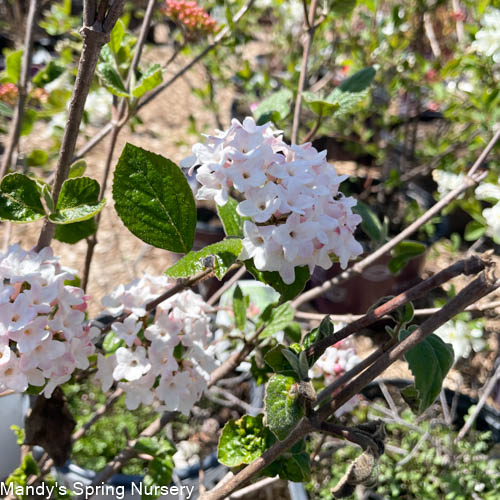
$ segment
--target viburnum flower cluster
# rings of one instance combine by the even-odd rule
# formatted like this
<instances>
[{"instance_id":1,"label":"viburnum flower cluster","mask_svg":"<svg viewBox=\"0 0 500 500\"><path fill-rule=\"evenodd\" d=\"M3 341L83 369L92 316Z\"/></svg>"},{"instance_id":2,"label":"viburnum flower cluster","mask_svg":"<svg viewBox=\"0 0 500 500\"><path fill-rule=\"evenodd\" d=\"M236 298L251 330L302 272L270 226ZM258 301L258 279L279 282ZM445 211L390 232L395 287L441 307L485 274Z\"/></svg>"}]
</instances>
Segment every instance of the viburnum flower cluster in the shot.
<instances>
[{"instance_id":1,"label":"viburnum flower cluster","mask_svg":"<svg viewBox=\"0 0 500 500\"><path fill-rule=\"evenodd\" d=\"M13 105L16 103L18 94L18 88L15 84L9 83L0 84L0 101L5 102L8 104Z\"/></svg>"},{"instance_id":2,"label":"viburnum flower cluster","mask_svg":"<svg viewBox=\"0 0 500 500\"><path fill-rule=\"evenodd\" d=\"M205 33L211 33L215 31L218 23L201 7L195 1L185 0L166 0L166 6L164 9L164 13L175 22L182 24L188 32Z\"/></svg>"},{"instance_id":3,"label":"viburnum flower cluster","mask_svg":"<svg viewBox=\"0 0 500 500\"><path fill-rule=\"evenodd\" d=\"M333 380L358 364L361 360L357 355L354 347L349 339L345 339L326 349L325 351L310 370L310 376L314 378L324 377L326 384L330 384ZM340 329L340 327L335 329Z\"/></svg>"},{"instance_id":4,"label":"viburnum flower cluster","mask_svg":"<svg viewBox=\"0 0 500 500\"><path fill-rule=\"evenodd\" d=\"M125 286L121 285L108 296L103 299L103 303L111 314L129 313L129 316L122 322L112 323L111 329L122 344L115 352L108 356L98 354L98 370L96 376L106 392L115 381L125 391L127 409L136 409L141 403L151 405L155 397L162 403L157 410L180 411L187 415L193 406L200 398L207 385L210 373L216 367L212 358L206 351L213 337L210 327L209 307L200 296L189 290L184 291L161 303L156 309L154 320L149 326L145 304L158 294L153 293L161 287L163 292L169 285L166 277L154 278L148 275Z\"/></svg>"},{"instance_id":5,"label":"viburnum flower cluster","mask_svg":"<svg viewBox=\"0 0 500 500\"><path fill-rule=\"evenodd\" d=\"M439 336L443 341L452 345L456 361L461 358L467 358L473 352L478 352L485 348L486 344L483 338L483 327L477 324L472 325L462 320L449 320L435 331L435 334Z\"/></svg>"},{"instance_id":6,"label":"viburnum flower cluster","mask_svg":"<svg viewBox=\"0 0 500 500\"><path fill-rule=\"evenodd\" d=\"M332 165L326 161L326 151L319 152L309 143L301 145L288 145L283 139L281 133L273 128L271 122L258 127L252 118L248 117L241 123L234 118L229 129L208 137L204 144L198 143L193 148L194 155L183 161L182 166L199 166L196 178L202 185L197 194L197 199L214 200L219 206L227 203L231 189L243 200L237 206L238 215L250 218L244 222L243 250L240 259L253 259L255 266L262 271L278 271L284 282L290 284L294 282L296 266L309 266L311 273L317 264L327 270L332 264L331 254L336 254L342 268L346 268L349 260L361 254L363 249L352 235L362 218L351 210L356 204L356 200L339 192L339 185L348 176L339 176Z\"/></svg>"},{"instance_id":7,"label":"viburnum flower cluster","mask_svg":"<svg viewBox=\"0 0 500 500\"><path fill-rule=\"evenodd\" d=\"M75 368L86 369L89 364L88 357L93 354L95 349L92 340L98 330L89 327L86 321L84 312L87 307L87 298L82 289L64 283L75 278L73 274L62 267L50 248L46 248L39 252L25 251L15 244L9 248L6 254L0 254L0 392L9 389L21 392L25 391L29 385L41 387L45 385L43 392L46 398L50 397L55 387L69 380Z\"/></svg>"}]
</instances>

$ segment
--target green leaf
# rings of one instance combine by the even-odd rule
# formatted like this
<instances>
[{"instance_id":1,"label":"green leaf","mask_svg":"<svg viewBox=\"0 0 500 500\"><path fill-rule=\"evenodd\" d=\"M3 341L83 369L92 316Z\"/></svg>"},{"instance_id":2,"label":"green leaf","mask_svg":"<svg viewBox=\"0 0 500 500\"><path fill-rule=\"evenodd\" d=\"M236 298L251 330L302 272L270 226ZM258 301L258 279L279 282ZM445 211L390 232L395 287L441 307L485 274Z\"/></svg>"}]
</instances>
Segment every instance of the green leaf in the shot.
<instances>
[{"instance_id":1,"label":"green leaf","mask_svg":"<svg viewBox=\"0 0 500 500\"><path fill-rule=\"evenodd\" d=\"M13 115L13 111L11 107L10 107L6 104L5 103L0 101L0 116L3 116L9 118Z\"/></svg>"},{"instance_id":2,"label":"green leaf","mask_svg":"<svg viewBox=\"0 0 500 500\"><path fill-rule=\"evenodd\" d=\"M37 87L41 88L53 81L61 75L66 70L66 66L57 61L53 59L49 61L47 65L41 70L36 73L32 80L33 84Z\"/></svg>"},{"instance_id":3,"label":"green leaf","mask_svg":"<svg viewBox=\"0 0 500 500\"><path fill-rule=\"evenodd\" d=\"M21 133L20 131L21 136L25 136L30 134L33 128L35 122L37 118L38 114L35 110L31 109L26 109L23 116L21 127Z\"/></svg>"},{"instance_id":4,"label":"green leaf","mask_svg":"<svg viewBox=\"0 0 500 500\"><path fill-rule=\"evenodd\" d=\"M394 274L398 274L401 270L405 268L409 261L422 254L426 251L426 246L425 244L413 241L405 240L400 243L393 249L391 253L393 257L389 262L388 265L389 270Z\"/></svg>"},{"instance_id":5,"label":"green leaf","mask_svg":"<svg viewBox=\"0 0 500 500\"><path fill-rule=\"evenodd\" d=\"M228 421L223 428L218 445L218 460L223 464L229 467L236 467L244 464L248 464L263 454L276 440L274 436L267 427L263 424L263 414L255 416L245 415L240 419Z\"/></svg>"},{"instance_id":6,"label":"green leaf","mask_svg":"<svg viewBox=\"0 0 500 500\"><path fill-rule=\"evenodd\" d=\"M239 330L244 331L246 324L246 312L249 305L249 296L244 296L242 291L239 285L236 285L233 295L233 301L232 299L233 306L233 310L235 321L235 325Z\"/></svg>"},{"instance_id":7,"label":"green leaf","mask_svg":"<svg viewBox=\"0 0 500 500\"><path fill-rule=\"evenodd\" d=\"M291 103L293 96L293 92L286 88L284 88L270 95L262 101L254 112L255 119L258 124L262 124L271 121L276 122L286 117L290 113L291 107Z\"/></svg>"},{"instance_id":8,"label":"green leaf","mask_svg":"<svg viewBox=\"0 0 500 500\"><path fill-rule=\"evenodd\" d=\"M295 268L295 281L289 285L285 284L277 271L259 271L255 266L252 259L244 261L244 263L248 271L258 280L269 285L281 295L281 301L293 300L304 288L310 277L308 266L298 267Z\"/></svg>"},{"instance_id":9,"label":"green leaf","mask_svg":"<svg viewBox=\"0 0 500 500\"><path fill-rule=\"evenodd\" d=\"M289 451L285 453L262 471L262 474L271 477L278 475L281 479L296 482L305 482L309 481L311 476L310 471L310 464L309 455L306 450L304 441L302 440L295 444Z\"/></svg>"},{"instance_id":10,"label":"green leaf","mask_svg":"<svg viewBox=\"0 0 500 500\"><path fill-rule=\"evenodd\" d=\"M113 354L118 348L126 345L124 340L117 337L113 331L109 331L106 335L103 341L103 347L104 351L108 354Z\"/></svg>"},{"instance_id":11,"label":"green leaf","mask_svg":"<svg viewBox=\"0 0 500 500\"><path fill-rule=\"evenodd\" d=\"M263 338L274 335L276 333L282 331L293 322L294 315L294 311L289 302L285 302L287 303L281 304L277 308L275 304L269 304L259 317L257 325L259 327L264 324L266 325L258 338Z\"/></svg>"},{"instance_id":12,"label":"green leaf","mask_svg":"<svg viewBox=\"0 0 500 500\"><path fill-rule=\"evenodd\" d=\"M17 85L19 83L22 57L23 53L23 49L20 49L16 51L8 51L5 60L5 68L4 73L1 80L5 83L13 83Z\"/></svg>"},{"instance_id":13,"label":"green leaf","mask_svg":"<svg viewBox=\"0 0 500 500\"><path fill-rule=\"evenodd\" d=\"M298 393L298 384L296 378L279 374L275 374L269 381L266 388L265 405L266 422L269 428L276 436L280 440L284 440L296 426L304 414L304 409Z\"/></svg>"},{"instance_id":14,"label":"green leaf","mask_svg":"<svg viewBox=\"0 0 500 500\"><path fill-rule=\"evenodd\" d=\"M29 154L26 159L26 164L29 166L42 166L46 164L48 160L49 156L47 152L43 150L39 149L33 149Z\"/></svg>"},{"instance_id":15,"label":"green leaf","mask_svg":"<svg viewBox=\"0 0 500 500\"><path fill-rule=\"evenodd\" d=\"M162 83L163 79L161 65L159 64L152 64L143 74L137 84L132 91L132 95L137 98L141 97L143 95L148 91L153 89Z\"/></svg>"},{"instance_id":16,"label":"green leaf","mask_svg":"<svg viewBox=\"0 0 500 500\"><path fill-rule=\"evenodd\" d=\"M125 34L125 26L122 20L118 19L110 34L109 46L115 54L120 50L121 44Z\"/></svg>"},{"instance_id":17,"label":"green leaf","mask_svg":"<svg viewBox=\"0 0 500 500\"><path fill-rule=\"evenodd\" d=\"M374 242L378 244L382 244L385 236L383 225L377 216L369 206L358 200L357 204L352 208L353 212L361 216L362 218L361 227L364 233Z\"/></svg>"},{"instance_id":18,"label":"green leaf","mask_svg":"<svg viewBox=\"0 0 500 500\"><path fill-rule=\"evenodd\" d=\"M358 93L363 91L368 88L371 84L375 76L376 72L373 67L367 67L355 73L346 79L342 81L337 88L343 92Z\"/></svg>"},{"instance_id":19,"label":"green leaf","mask_svg":"<svg viewBox=\"0 0 500 500\"><path fill-rule=\"evenodd\" d=\"M267 365L271 367L274 372L280 374L290 376L295 376L296 371L284 353L285 350L289 350L293 353L298 354L302 353L303 347L298 344L293 344L289 347L279 344L268 351L264 356L264 360Z\"/></svg>"},{"instance_id":20,"label":"green leaf","mask_svg":"<svg viewBox=\"0 0 500 500\"><path fill-rule=\"evenodd\" d=\"M50 215L48 219L57 224L68 224L87 220L95 216L105 205L105 199L99 201L99 197L100 187L97 181L88 177L75 177L77 178L67 179L63 184L56 205L56 212Z\"/></svg>"},{"instance_id":21,"label":"green leaf","mask_svg":"<svg viewBox=\"0 0 500 500\"><path fill-rule=\"evenodd\" d=\"M42 218L46 215L40 199L40 194L35 181L27 176L19 173L13 173L4 177L0 184L0 219L16 222L30 222L38 220Z\"/></svg>"},{"instance_id":22,"label":"green leaf","mask_svg":"<svg viewBox=\"0 0 500 500\"><path fill-rule=\"evenodd\" d=\"M100 79L102 83L106 88L110 92L115 95L119 97L124 97L128 98L129 94L126 89L121 77L117 71L111 63L106 62L102 62L97 65L97 72Z\"/></svg>"},{"instance_id":23,"label":"green leaf","mask_svg":"<svg viewBox=\"0 0 500 500\"><path fill-rule=\"evenodd\" d=\"M127 143L124 149L115 170L113 186L113 196L117 213L127 228L140 239L156 247L180 253L188 252L192 248L196 226L197 216L194 197L186 178L178 166L166 158Z\"/></svg>"},{"instance_id":24,"label":"green leaf","mask_svg":"<svg viewBox=\"0 0 500 500\"><path fill-rule=\"evenodd\" d=\"M217 205L217 211L223 225L226 236L237 236L243 238L243 221L249 219L240 216L236 211L238 203L235 199L229 196L227 201L225 205L221 206Z\"/></svg>"},{"instance_id":25,"label":"green leaf","mask_svg":"<svg viewBox=\"0 0 500 500\"><path fill-rule=\"evenodd\" d=\"M166 486L170 485L174 468L174 463L171 456L167 456L165 457L155 457L149 463L148 471L144 477L143 484L149 488L142 493L141 498L144 499L153 500L160 497L161 492L160 488L153 488L156 486Z\"/></svg>"},{"instance_id":26,"label":"green leaf","mask_svg":"<svg viewBox=\"0 0 500 500\"><path fill-rule=\"evenodd\" d=\"M358 93L350 92L345 92L341 90L337 87L327 96L326 101L327 101L333 104L338 105L338 109L333 116L339 117L347 114L355 110L357 106L367 95L367 91L357 92Z\"/></svg>"},{"instance_id":27,"label":"green leaf","mask_svg":"<svg viewBox=\"0 0 500 500\"><path fill-rule=\"evenodd\" d=\"M485 234L487 227L484 225L477 221L470 221L465 228L464 239L467 241L475 241Z\"/></svg>"},{"instance_id":28,"label":"green leaf","mask_svg":"<svg viewBox=\"0 0 500 500\"><path fill-rule=\"evenodd\" d=\"M198 251L191 251L182 258L175 264L166 270L165 275L177 278L186 278L191 276L208 268L213 268L215 276L220 280L224 277L229 268L236 260L242 248L242 240L238 238L228 238L216 243L209 245Z\"/></svg>"},{"instance_id":29,"label":"green leaf","mask_svg":"<svg viewBox=\"0 0 500 500\"><path fill-rule=\"evenodd\" d=\"M315 113L321 116L326 116L334 114L338 110L340 106L339 102L330 102L318 94L311 92L305 91L303 94L304 101L311 110Z\"/></svg>"},{"instance_id":30,"label":"green leaf","mask_svg":"<svg viewBox=\"0 0 500 500\"><path fill-rule=\"evenodd\" d=\"M300 324L296 322L293 322L286 326L284 330L285 334L288 338L290 340L293 342L300 342L302 334L302 330Z\"/></svg>"},{"instance_id":31,"label":"green leaf","mask_svg":"<svg viewBox=\"0 0 500 500\"><path fill-rule=\"evenodd\" d=\"M330 316L325 316L318 327L312 330L304 338L302 344L305 350L307 349L315 344L320 341L328 337L334 333L334 326L329 317ZM309 360L311 366L316 362L320 355L316 355Z\"/></svg>"},{"instance_id":32,"label":"green leaf","mask_svg":"<svg viewBox=\"0 0 500 500\"><path fill-rule=\"evenodd\" d=\"M97 230L97 225L94 218L82 221L68 224L57 224L55 231L54 238L59 241L69 244L74 244L94 234Z\"/></svg>"},{"instance_id":33,"label":"green leaf","mask_svg":"<svg viewBox=\"0 0 500 500\"><path fill-rule=\"evenodd\" d=\"M454 354L452 346L444 342L441 338L434 334L431 334L424 340L418 344L405 354L405 358L415 379L414 385L407 388L403 389L402 394L412 410L419 414L429 407L440 393L443 381L454 362ZM399 336L399 341L403 340L411 334L417 327L413 326L408 329L401 329Z\"/></svg>"},{"instance_id":34,"label":"green leaf","mask_svg":"<svg viewBox=\"0 0 500 500\"><path fill-rule=\"evenodd\" d=\"M87 167L87 165L86 160L82 159L78 159L80 160L75 161L70 167L68 178L69 179L83 176Z\"/></svg>"}]
</instances>

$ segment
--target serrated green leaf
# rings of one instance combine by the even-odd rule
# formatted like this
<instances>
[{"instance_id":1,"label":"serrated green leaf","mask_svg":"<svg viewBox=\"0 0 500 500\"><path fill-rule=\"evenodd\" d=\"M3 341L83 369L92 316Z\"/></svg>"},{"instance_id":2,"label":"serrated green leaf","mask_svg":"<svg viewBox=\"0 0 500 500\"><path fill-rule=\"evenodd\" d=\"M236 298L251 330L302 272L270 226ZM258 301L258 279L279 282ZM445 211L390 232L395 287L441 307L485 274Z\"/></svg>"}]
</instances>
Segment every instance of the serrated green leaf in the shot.
<instances>
[{"instance_id":1,"label":"serrated green leaf","mask_svg":"<svg viewBox=\"0 0 500 500\"><path fill-rule=\"evenodd\" d=\"M318 94L312 92L303 92L303 96L305 104L315 113L321 116L328 116L334 114L340 107L339 102L330 102Z\"/></svg>"},{"instance_id":2,"label":"serrated green leaf","mask_svg":"<svg viewBox=\"0 0 500 500\"><path fill-rule=\"evenodd\" d=\"M338 108L334 115L336 117L343 116L354 111L360 102L368 95L368 91L364 91L356 93L354 92L344 92L337 87L327 96L326 101L338 105Z\"/></svg>"},{"instance_id":3,"label":"serrated green leaf","mask_svg":"<svg viewBox=\"0 0 500 500\"><path fill-rule=\"evenodd\" d=\"M364 203L358 200L357 204L352 208L353 212L361 216L362 218L361 227L364 233L374 242L378 244L382 244L385 234L383 225L380 220L370 207Z\"/></svg>"},{"instance_id":4,"label":"serrated green leaf","mask_svg":"<svg viewBox=\"0 0 500 500\"><path fill-rule=\"evenodd\" d=\"M272 94L263 100L258 106L254 112L255 119L258 124L262 124L268 121L276 122L287 117L291 110L291 103L293 96L293 92L286 88L284 88Z\"/></svg>"},{"instance_id":5,"label":"serrated green leaf","mask_svg":"<svg viewBox=\"0 0 500 500\"><path fill-rule=\"evenodd\" d=\"M97 181L88 177L75 177L77 178L67 179L63 184L56 205L56 213L50 214L49 219L56 224L68 224L87 220L95 216L105 205L105 200L99 201L99 197L100 187Z\"/></svg>"},{"instance_id":6,"label":"serrated green leaf","mask_svg":"<svg viewBox=\"0 0 500 500\"><path fill-rule=\"evenodd\" d=\"M265 404L266 424L279 440L284 440L296 426L304 414L304 409L298 393L298 384L296 378L279 374L275 374L269 381L266 387Z\"/></svg>"},{"instance_id":7,"label":"serrated green leaf","mask_svg":"<svg viewBox=\"0 0 500 500\"><path fill-rule=\"evenodd\" d=\"M242 290L238 284L235 288L232 301L233 305L233 310L236 328L242 331L245 329L246 323L246 312L249 305L249 296L244 296Z\"/></svg>"},{"instance_id":8,"label":"serrated green leaf","mask_svg":"<svg viewBox=\"0 0 500 500\"><path fill-rule=\"evenodd\" d=\"M289 302L287 302L276 307L276 304L270 304L261 314L258 319L258 326L265 324L265 327L258 338L264 338L275 334L285 329L289 324L293 322L294 315L294 311Z\"/></svg>"},{"instance_id":9,"label":"serrated green leaf","mask_svg":"<svg viewBox=\"0 0 500 500\"><path fill-rule=\"evenodd\" d=\"M27 176L19 173L13 173L5 176L0 183L0 219L16 222L30 222L38 220L42 218L46 215L40 199L40 194L35 181Z\"/></svg>"},{"instance_id":10,"label":"serrated green leaf","mask_svg":"<svg viewBox=\"0 0 500 500\"><path fill-rule=\"evenodd\" d=\"M97 230L97 224L93 218L84 221L67 224L57 224L55 230L54 239L55 239L63 243L74 244L94 234Z\"/></svg>"},{"instance_id":11,"label":"serrated green leaf","mask_svg":"<svg viewBox=\"0 0 500 500\"><path fill-rule=\"evenodd\" d=\"M224 277L230 266L235 263L238 256L242 248L242 240L238 238L229 238L207 246L201 250L189 252L175 264L166 270L165 275L177 278L187 278L210 267L214 269L214 275L220 280Z\"/></svg>"},{"instance_id":12,"label":"serrated green leaf","mask_svg":"<svg viewBox=\"0 0 500 500\"><path fill-rule=\"evenodd\" d=\"M118 19L110 34L109 46L116 55L120 49L122 41L125 34L125 26L122 20Z\"/></svg>"},{"instance_id":13,"label":"serrated green leaf","mask_svg":"<svg viewBox=\"0 0 500 500\"><path fill-rule=\"evenodd\" d=\"M414 385L407 388L403 389L402 394L415 412L419 414L429 407L435 400L441 391L443 381L454 362L454 354L452 346L445 343L438 335L432 334L409 351L404 356L415 379ZM408 329L402 329L399 334L399 341L403 340L411 334L417 327L413 326Z\"/></svg>"},{"instance_id":14,"label":"serrated green leaf","mask_svg":"<svg viewBox=\"0 0 500 500\"><path fill-rule=\"evenodd\" d=\"M242 217L236 212L236 208L239 202L233 198L229 196L227 201L225 205L221 206L217 205L217 211L223 225L226 236L237 236L243 238L243 222L249 218Z\"/></svg>"},{"instance_id":15,"label":"serrated green leaf","mask_svg":"<svg viewBox=\"0 0 500 500\"><path fill-rule=\"evenodd\" d=\"M295 268L295 281L289 285L285 284L277 271L259 271L255 266L252 259L244 261L246 269L258 280L269 285L280 294L282 301L292 300L294 298L303 290L310 277L308 266L298 267Z\"/></svg>"},{"instance_id":16,"label":"serrated green leaf","mask_svg":"<svg viewBox=\"0 0 500 500\"><path fill-rule=\"evenodd\" d=\"M129 97L129 93L127 91L120 75L113 65L113 64L106 62L102 62L97 65L97 72L100 79L102 83L106 88L110 92L115 95L119 97Z\"/></svg>"},{"instance_id":17,"label":"serrated green leaf","mask_svg":"<svg viewBox=\"0 0 500 500\"><path fill-rule=\"evenodd\" d=\"M115 170L113 186L113 196L117 213L127 228L143 241L156 247L180 253L186 253L192 248L196 226L197 216L194 197L186 178L178 166L166 158L127 143L124 149Z\"/></svg>"},{"instance_id":18,"label":"serrated green leaf","mask_svg":"<svg viewBox=\"0 0 500 500\"><path fill-rule=\"evenodd\" d=\"M147 92L153 89L162 83L163 79L161 65L159 64L152 64L143 74L132 91L132 95L137 98L141 97L143 95Z\"/></svg>"},{"instance_id":19,"label":"serrated green leaf","mask_svg":"<svg viewBox=\"0 0 500 500\"><path fill-rule=\"evenodd\" d=\"M367 67L355 73L346 79L342 81L338 87L342 92L357 93L361 92L367 89L371 84L375 76L376 72L373 67Z\"/></svg>"},{"instance_id":20,"label":"serrated green leaf","mask_svg":"<svg viewBox=\"0 0 500 500\"><path fill-rule=\"evenodd\" d=\"M245 415L240 419L228 421L223 428L218 445L218 460L223 464L229 467L236 467L244 464L248 464L260 456L277 440L269 429L263 424L263 414L255 416Z\"/></svg>"},{"instance_id":21,"label":"serrated green leaf","mask_svg":"<svg viewBox=\"0 0 500 500\"><path fill-rule=\"evenodd\" d=\"M471 221L465 226L464 239L467 241L475 241L485 234L486 230L486 226L478 221Z\"/></svg>"},{"instance_id":22,"label":"serrated green leaf","mask_svg":"<svg viewBox=\"0 0 500 500\"><path fill-rule=\"evenodd\" d=\"M32 80L33 84L37 87L41 88L53 81L61 75L66 69L65 65L53 59L48 62L48 63L45 67L36 73Z\"/></svg>"},{"instance_id":23,"label":"serrated green leaf","mask_svg":"<svg viewBox=\"0 0 500 500\"><path fill-rule=\"evenodd\" d=\"M75 161L70 167L68 178L69 179L83 176L86 170L87 166L86 160L82 159L78 159L80 160Z\"/></svg>"}]
</instances>

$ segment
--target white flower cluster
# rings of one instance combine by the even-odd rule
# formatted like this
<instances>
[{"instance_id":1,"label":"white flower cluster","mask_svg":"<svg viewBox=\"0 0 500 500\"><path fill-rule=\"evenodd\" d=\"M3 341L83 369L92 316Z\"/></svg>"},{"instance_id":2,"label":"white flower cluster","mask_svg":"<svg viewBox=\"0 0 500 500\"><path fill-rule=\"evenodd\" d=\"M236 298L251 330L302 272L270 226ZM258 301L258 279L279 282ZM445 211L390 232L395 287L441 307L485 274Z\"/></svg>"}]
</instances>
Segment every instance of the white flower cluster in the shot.
<instances>
[{"instance_id":1,"label":"white flower cluster","mask_svg":"<svg viewBox=\"0 0 500 500\"><path fill-rule=\"evenodd\" d=\"M317 264L327 270L333 264L329 254L336 254L342 267L346 268L349 260L361 254L363 249L353 236L355 228L361 221L361 217L351 211L356 204L355 199L338 192L339 184L348 177L337 175L333 166L326 162L326 151L319 152L309 143L299 146L286 144L279 132L273 129L270 123L258 127L252 118L248 117L242 123L234 119L229 129L207 137L205 144L198 143L193 148L194 155L183 161L183 166L200 165L196 178L202 185L197 194L198 199L214 200L220 206L227 202L230 190L234 189L245 199L236 206L238 214L251 219L244 222L243 250L240 259L253 259L256 267L262 271L278 271L285 283L292 284L295 278L295 267L308 265L311 273Z\"/></svg>"},{"instance_id":2,"label":"white flower cluster","mask_svg":"<svg viewBox=\"0 0 500 500\"><path fill-rule=\"evenodd\" d=\"M489 200L487 201L497 200L496 204L483 210L482 214L486 221L487 227L486 234L495 240L495 242L500 243L500 188L498 184L486 183L482 183L475 189L476 198L480 200Z\"/></svg>"},{"instance_id":3,"label":"white flower cluster","mask_svg":"<svg viewBox=\"0 0 500 500\"><path fill-rule=\"evenodd\" d=\"M477 352L481 350L486 346L486 342L482 339L483 333L482 328L472 327L466 322L462 320L450 320L437 329L434 333L440 337L443 341L452 345L453 347L455 357L455 361L461 358L466 358L470 355L472 351Z\"/></svg>"},{"instance_id":4,"label":"white flower cluster","mask_svg":"<svg viewBox=\"0 0 500 500\"><path fill-rule=\"evenodd\" d=\"M23 392L31 385L40 387L45 385L43 392L46 397L50 397L55 387L69 380L75 368L86 369L89 364L88 358L95 350L92 340L98 330L89 327L85 319L85 311L87 307L87 298L81 288L65 285L65 281L74 279L72 273L62 268L50 248L45 248L41 252L25 251L15 244L9 248L6 254L0 254L0 392L7 389Z\"/></svg>"},{"instance_id":5,"label":"white flower cluster","mask_svg":"<svg viewBox=\"0 0 500 500\"><path fill-rule=\"evenodd\" d=\"M491 56L496 63L500 63L500 9L489 8L481 20L482 29L477 32L475 36L476 40L472 43L472 49L489 57Z\"/></svg>"},{"instance_id":6,"label":"white flower cluster","mask_svg":"<svg viewBox=\"0 0 500 500\"><path fill-rule=\"evenodd\" d=\"M442 170L436 169L431 172L432 174L433 180L437 183L438 187L438 191L441 199L450 192L462 185L465 179L465 174L456 174ZM463 198L463 194L458 198Z\"/></svg>"},{"instance_id":7,"label":"white flower cluster","mask_svg":"<svg viewBox=\"0 0 500 500\"><path fill-rule=\"evenodd\" d=\"M333 380L358 364L361 360L357 355L354 347L349 339L345 339L326 349L325 351L310 370L310 376L314 378L325 377L325 384L330 384ZM336 331L343 327L344 325L337 327L337 324L335 330Z\"/></svg>"},{"instance_id":8,"label":"white flower cluster","mask_svg":"<svg viewBox=\"0 0 500 500\"><path fill-rule=\"evenodd\" d=\"M121 323L116 321L111 327L114 333L124 344L108 357L98 353L98 370L96 376L105 391L116 381L126 394L126 404L128 409L136 409L141 403L151 405L155 397L163 403L157 410L180 411L187 415L193 406L200 398L207 385L210 373L216 367L212 358L206 351L213 336L210 329L209 307L200 296L189 290L182 292L163 302L157 307L154 322L148 326L145 305L148 300L158 295L153 292L163 283L163 292L168 282L166 278L155 278L146 276L126 286L120 285L111 295L103 299L103 304L108 306L108 311L118 314L123 312L131 314Z\"/></svg>"}]
</instances>

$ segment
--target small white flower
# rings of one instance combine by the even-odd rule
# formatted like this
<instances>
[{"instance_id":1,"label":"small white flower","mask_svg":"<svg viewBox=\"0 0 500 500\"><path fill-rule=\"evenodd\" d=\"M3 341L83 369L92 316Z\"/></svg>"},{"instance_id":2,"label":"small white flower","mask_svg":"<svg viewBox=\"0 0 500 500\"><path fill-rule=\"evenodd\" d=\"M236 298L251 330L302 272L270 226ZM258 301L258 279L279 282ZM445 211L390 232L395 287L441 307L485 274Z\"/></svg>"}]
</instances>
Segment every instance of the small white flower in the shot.
<instances>
[{"instance_id":1,"label":"small white flower","mask_svg":"<svg viewBox=\"0 0 500 500\"><path fill-rule=\"evenodd\" d=\"M492 237L496 242L500 242L500 200L493 207L484 209L482 213L483 217L486 219L487 227L488 225L486 234Z\"/></svg>"},{"instance_id":2,"label":"small white flower","mask_svg":"<svg viewBox=\"0 0 500 500\"><path fill-rule=\"evenodd\" d=\"M128 381L133 381L137 380L148 371L150 370L151 365L146 358L146 352L144 347L140 346L133 351L123 347L118 348L115 354L117 365L112 373L115 380L125 379Z\"/></svg>"},{"instance_id":3,"label":"small white flower","mask_svg":"<svg viewBox=\"0 0 500 500\"><path fill-rule=\"evenodd\" d=\"M97 361L97 372L95 377L101 384L102 391L106 392L110 389L114 382L113 373L116 366L116 357L113 355L107 357L99 353Z\"/></svg>"},{"instance_id":4,"label":"small white flower","mask_svg":"<svg viewBox=\"0 0 500 500\"><path fill-rule=\"evenodd\" d=\"M137 338L137 333L140 331L142 324L137 316L132 314L122 322L116 322L112 324L111 328L118 338L123 339L128 347L132 346Z\"/></svg>"},{"instance_id":5,"label":"small white flower","mask_svg":"<svg viewBox=\"0 0 500 500\"><path fill-rule=\"evenodd\" d=\"M488 183L482 183L476 188L475 193L477 200L491 200L500 201L500 187L498 184Z\"/></svg>"},{"instance_id":6,"label":"small white flower","mask_svg":"<svg viewBox=\"0 0 500 500\"><path fill-rule=\"evenodd\" d=\"M500 9L489 8L481 20L482 29L477 32L475 36L476 40L472 43L472 49L489 57L493 57L493 59L496 63L500 63Z\"/></svg>"}]
</instances>

